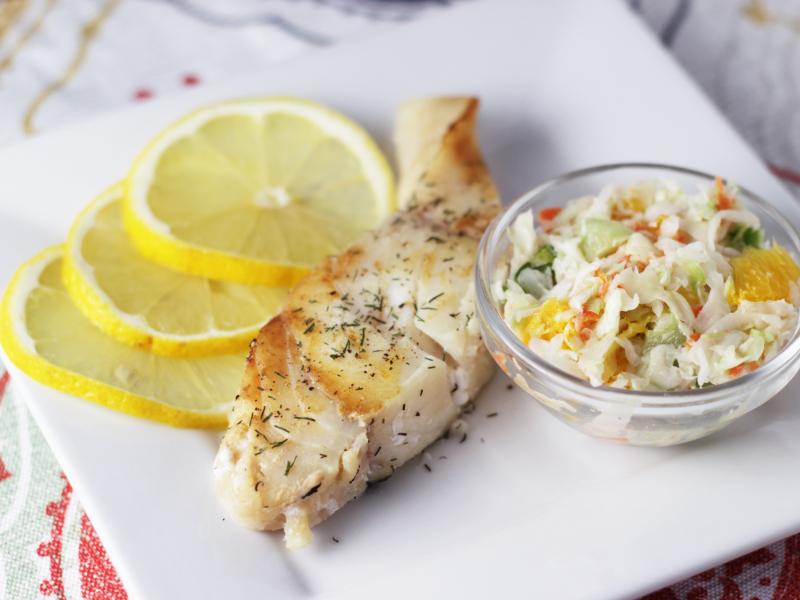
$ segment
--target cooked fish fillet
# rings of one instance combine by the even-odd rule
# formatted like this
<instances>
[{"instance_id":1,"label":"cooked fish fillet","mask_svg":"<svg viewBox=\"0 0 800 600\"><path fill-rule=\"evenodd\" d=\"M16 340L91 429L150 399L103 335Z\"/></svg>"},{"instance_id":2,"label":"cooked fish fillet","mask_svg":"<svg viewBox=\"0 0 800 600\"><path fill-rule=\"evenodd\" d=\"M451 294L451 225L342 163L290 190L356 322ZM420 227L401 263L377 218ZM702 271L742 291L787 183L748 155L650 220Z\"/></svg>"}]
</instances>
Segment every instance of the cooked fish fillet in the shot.
<instances>
[{"instance_id":1,"label":"cooked fish fillet","mask_svg":"<svg viewBox=\"0 0 800 600\"><path fill-rule=\"evenodd\" d=\"M410 102L398 114L396 142L401 174L398 199L403 209L388 222L307 276L290 294L284 311L270 321L251 344L242 385L214 465L215 487L222 504L234 518L253 529L284 529L289 547L301 546L310 540L310 528L365 491L368 482L384 479L442 435L492 374L491 360L482 344L474 313L473 266L481 233L500 209L497 193L474 137L478 101L471 98L437 98Z\"/></svg>"}]
</instances>

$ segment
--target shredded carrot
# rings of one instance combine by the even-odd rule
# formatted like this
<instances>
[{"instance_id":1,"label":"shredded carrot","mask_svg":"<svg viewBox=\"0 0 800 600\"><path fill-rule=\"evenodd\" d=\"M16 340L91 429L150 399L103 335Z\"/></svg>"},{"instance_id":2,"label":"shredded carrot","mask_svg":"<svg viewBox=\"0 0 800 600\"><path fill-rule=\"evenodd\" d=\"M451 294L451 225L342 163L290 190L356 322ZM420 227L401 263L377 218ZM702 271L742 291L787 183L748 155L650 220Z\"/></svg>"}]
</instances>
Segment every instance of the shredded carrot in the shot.
<instances>
[{"instance_id":1,"label":"shredded carrot","mask_svg":"<svg viewBox=\"0 0 800 600\"><path fill-rule=\"evenodd\" d=\"M650 239L657 239L659 234L659 226L646 223L642 221L638 221L632 224L633 230L647 235Z\"/></svg>"},{"instance_id":2,"label":"shredded carrot","mask_svg":"<svg viewBox=\"0 0 800 600\"><path fill-rule=\"evenodd\" d=\"M701 311L702 311L703 307L702 305L698 305L693 307L692 306L692 311L695 317L697 317Z\"/></svg>"},{"instance_id":3,"label":"shredded carrot","mask_svg":"<svg viewBox=\"0 0 800 600\"><path fill-rule=\"evenodd\" d=\"M757 361L749 361L749 362L741 364L729 369L728 372L732 377L737 377L742 374L745 370L752 371L758 368L761 364Z\"/></svg>"},{"instance_id":4,"label":"shredded carrot","mask_svg":"<svg viewBox=\"0 0 800 600\"><path fill-rule=\"evenodd\" d=\"M592 333L591 328L596 324L599 319L599 314L585 308L583 308L581 312L575 317L575 327L578 332L581 340L586 341L590 338Z\"/></svg>"},{"instance_id":5,"label":"shredded carrot","mask_svg":"<svg viewBox=\"0 0 800 600\"><path fill-rule=\"evenodd\" d=\"M691 238L684 232L680 230L675 234L676 235L672 238L682 244L688 244L691 240Z\"/></svg>"},{"instance_id":6,"label":"shredded carrot","mask_svg":"<svg viewBox=\"0 0 800 600\"><path fill-rule=\"evenodd\" d=\"M691 334L687 340L686 339L685 345L687 348L692 346L692 344L696 342L701 336L702 335L698 332L694 332L696 333Z\"/></svg>"},{"instance_id":7,"label":"shredded carrot","mask_svg":"<svg viewBox=\"0 0 800 600\"><path fill-rule=\"evenodd\" d=\"M560 213L562 209L559 207L549 207L541 210L539 214L539 219L542 221L551 221L557 217Z\"/></svg>"},{"instance_id":8,"label":"shredded carrot","mask_svg":"<svg viewBox=\"0 0 800 600\"><path fill-rule=\"evenodd\" d=\"M718 210L726 210L732 208L734 204L733 198L726 193L724 182L721 177L717 176L715 181L716 189L716 202Z\"/></svg>"},{"instance_id":9,"label":"shredded carrot","mask_svg":"<svg viewBox=\"0 0 800 600\"><path fill-rule=\"evenodd\" d=\"M745 368L745 364L741 364L729 369L728 371L730 375L736 377L740 375L744 370Z\"/></svg>"},{"instance_id":10,"label":"shredded carrot","mask_svg":"<svg viewBox=\"0 0 800 600\"><path fill-rule=\"evenodd\" d=\"M631 213L615 204L612 207L611 214L610 216L612 221L622 221L630 217Z\"/></svg>"},{"instance_id":11,"label":"shredded carrot","mask_svg":"<svg viewBox=\"0 0 800 600\"><path fill-rule=\"evenodd\" d=\"M634 266L637 272L641 272L646 269L646 268L652 260L652 256L647 257L644 261L632 261L632 257L629 253L623 256L625 267Z\"/></svg>"},{"instance_id":12,"label":"shredded carrot","mask_svg":"<svg viewBox=\"0 0 800 600\"><path fill-rule=\"evenodd\" d=\"M610 281L606 273L598 269L594 273L596 277L601 278L601 283L597 293L600 298L604 298L609 289Z\"/></svg>"}]
</instances>

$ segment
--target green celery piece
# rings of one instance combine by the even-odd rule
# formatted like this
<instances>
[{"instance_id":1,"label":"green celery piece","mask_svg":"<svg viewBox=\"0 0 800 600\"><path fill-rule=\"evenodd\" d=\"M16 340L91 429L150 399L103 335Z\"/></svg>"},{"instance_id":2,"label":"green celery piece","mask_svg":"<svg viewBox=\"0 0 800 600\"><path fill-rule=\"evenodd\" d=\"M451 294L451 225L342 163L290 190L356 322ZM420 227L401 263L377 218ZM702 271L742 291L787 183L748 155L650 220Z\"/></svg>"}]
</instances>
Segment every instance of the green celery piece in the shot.
<instances>
[{"instance_id":1,"label":"green celery piece","mask_svg":"<svg viewBox=\"0 0 800 600\"><path fill-rule=\"evenodd\" d=\"M619 223L607 219L592 217L588 217L581 222L581 235L580 248L586 259L592 261L609 254L626 241L632 233L630 229Z\"/></svg>"}]
</instances>

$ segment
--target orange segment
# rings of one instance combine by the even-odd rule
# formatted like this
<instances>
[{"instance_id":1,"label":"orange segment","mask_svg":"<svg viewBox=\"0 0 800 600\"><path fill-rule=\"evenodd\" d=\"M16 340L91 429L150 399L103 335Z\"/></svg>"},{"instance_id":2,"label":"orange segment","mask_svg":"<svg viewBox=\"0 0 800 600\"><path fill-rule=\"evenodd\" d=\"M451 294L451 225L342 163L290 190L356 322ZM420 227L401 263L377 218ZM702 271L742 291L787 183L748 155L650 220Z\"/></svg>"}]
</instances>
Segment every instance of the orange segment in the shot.
<instances>
[{"instance_id":1,"label":"orange segment","mask_svg":"<svg viewBox=\"0 0 800 600\"><path fill-rule=\"evenodd\" d=\"M730 304L735 305L744 300L750 301L791 300L791 284L797 285L800 278L800 268L788 252L782 247L775 244L772 248L762 249L747 247L741 255L732 259L734 285L728 299Z\"/></svg>"},{"instance_id":2,"label":"orange segment","mask_svg":"<svg viewBox=\"0 0 800 600\"><path fill-rule=\"evenodd\" d=\"M548 341L558 334L563 332L569 323L572 315L567 301L551 298L535 309L523 326L523 340L526 344L534 337L540 338Z\"/></svg>"}]
</instances>

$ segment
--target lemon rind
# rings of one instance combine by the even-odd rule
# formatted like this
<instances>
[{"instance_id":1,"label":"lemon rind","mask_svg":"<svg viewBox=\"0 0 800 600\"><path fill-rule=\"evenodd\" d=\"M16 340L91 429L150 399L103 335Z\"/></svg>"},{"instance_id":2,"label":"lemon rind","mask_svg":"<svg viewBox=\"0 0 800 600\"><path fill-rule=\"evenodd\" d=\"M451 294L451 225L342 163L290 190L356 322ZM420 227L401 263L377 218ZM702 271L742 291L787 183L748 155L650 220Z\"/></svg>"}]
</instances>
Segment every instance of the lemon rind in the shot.
<instances>
[{"instance_id":1,"label":"lemon rind","mask_svg":"<svg viewBox=\"0 0 800 600\"><path fill-rule=\"evenodd\" d=\"M23 263L14 274L0 302L0 342L7 356L19 370L38 382L60 391L128 415L181 428L222 428L226 425L228 404L212 411L197 411L177 408L162 402L141 396L84 376L47 361L26 346L22 339L27 338L32 343L26 331L19 335L15 323L24 320L24 316L16 313L13 306L15 299L21 306L34 285L29 285L23 296L18 295L26 277L35 280L45 267L63 251L63 245L58 245L45 249Z\"/></svg>"}]
</instances>

